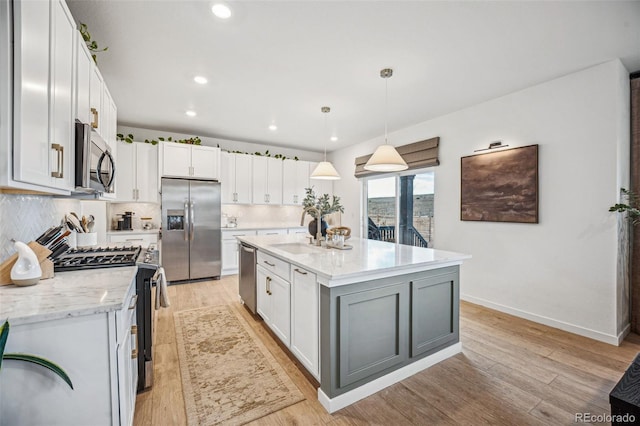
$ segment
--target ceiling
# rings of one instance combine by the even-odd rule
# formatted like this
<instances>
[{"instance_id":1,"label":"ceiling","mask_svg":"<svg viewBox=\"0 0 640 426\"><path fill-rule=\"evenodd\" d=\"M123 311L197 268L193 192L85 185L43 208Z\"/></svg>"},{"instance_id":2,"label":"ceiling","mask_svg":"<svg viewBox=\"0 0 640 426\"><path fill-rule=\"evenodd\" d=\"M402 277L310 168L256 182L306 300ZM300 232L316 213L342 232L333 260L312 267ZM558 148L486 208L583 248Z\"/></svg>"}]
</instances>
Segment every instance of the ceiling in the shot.
<instances>
[{"instance_id":1,"label":"ceiling","mask_svg":"<svg viewBox=\"0 0 640 426\"><path fill-rule=\"evenodd\" d=\"M225 21L211 14L212 1L147 0L143 1L67 0L75 19L87 24L94 40L109 50L98 54L98 65L117 104L119 124L168 131L319 151L327 144L328 151L375 138L384 133L385 107L385 81L378 74L383 67L394 68L394 76L388 80L388 124L390 132L619 57L630 72L640 70L640 1L530 2L376 1L228 1L234 15ZM207 77L208 85L198 85L192 80L197 74ZM330 105L332 111L325 116L319 108ZM195 110L196 117L185 116L186 110ZM277 132L267 129L274 122L278 127ZM328 141L330 134L339 137L337 142Z\"/></svg>"}]
</instances>

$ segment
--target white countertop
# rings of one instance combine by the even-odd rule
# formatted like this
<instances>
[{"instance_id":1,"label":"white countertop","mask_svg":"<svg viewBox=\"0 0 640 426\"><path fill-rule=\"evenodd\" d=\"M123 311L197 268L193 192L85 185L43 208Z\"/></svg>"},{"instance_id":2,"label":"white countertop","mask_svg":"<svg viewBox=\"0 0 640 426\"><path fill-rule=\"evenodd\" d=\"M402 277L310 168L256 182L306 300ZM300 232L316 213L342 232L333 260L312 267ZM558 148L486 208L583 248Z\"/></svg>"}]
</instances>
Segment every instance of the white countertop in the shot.
<instances>
[{"instance_id":1,"label":"white countertop","mask_svg":"<svg viewBox=\"0 0 640 426\"><path fill-rule=\"evenodd\" d=\"M63 272L56 272L54 278L41 281L34 286L20 287L13 285L0 286L0 321L8 319L11 325L17 325L37 322L113 311L122 309L129 289L136 275L137 266L122 267Z\"/></svg>"},{"instance_id":2,"label":"white countertop","mask_svg":"<svg viewBox=\"0 0 640 426\"><path fill-rule=\"evenodd\" d=\"M316 273L321 284L330 287L358 282L368 279L376 279L456 265L460 265L464 259L471 259L470 255L440 250L410 246L360 238L351 238L344 243L354 247L350 250L327 249L309 245L307 239L298 235L281 235L277 236L247 236L237 237L241 241L259 250ZM276 245L284 243L301 243L306 245L295 254L295 248L287 250L281 249Z\"/></svg>"}]
</instances>

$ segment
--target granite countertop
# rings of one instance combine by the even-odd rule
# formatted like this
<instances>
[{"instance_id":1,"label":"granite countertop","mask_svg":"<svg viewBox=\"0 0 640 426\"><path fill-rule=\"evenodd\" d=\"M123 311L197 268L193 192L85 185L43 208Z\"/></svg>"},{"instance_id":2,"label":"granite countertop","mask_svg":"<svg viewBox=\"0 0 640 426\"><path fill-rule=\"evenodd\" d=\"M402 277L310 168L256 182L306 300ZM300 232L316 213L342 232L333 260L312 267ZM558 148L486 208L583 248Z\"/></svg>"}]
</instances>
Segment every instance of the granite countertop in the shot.
<instances>
[{"instance_id":1,"label":"granite countertop","mask_svg":"<svg viewBox=\"0 0 640 426\"><path fill-rule=\"evenodd\" d=\"M403 245L354 237L344 242L354 248L348 250L328 249L308 244L308 239L299 235L280 235L278 236L243 236L237 238L245 243L294 265L310 270L318 275L318 281L324 285L330 287L358 282L368 279L377 279L461 264L464 259L471 259L470 255L440 250ZM281 244L290 244L288 247Z\"/></svg>"},{"instance_id":2,"label":"granite countertop","mask_svg":"<svg viewBox=\"0 0 640 426\"><path fill-rule=\"evenodd\" d=\"M136 275L137 266L110 268L63 272L56 272L54 278L41 281L34 286L20 287L13 285L0 286L0 321L8 319L11 325L17 325L93 314L119 310L123 308L128 291Z\"/></svg>"}]
</instances>

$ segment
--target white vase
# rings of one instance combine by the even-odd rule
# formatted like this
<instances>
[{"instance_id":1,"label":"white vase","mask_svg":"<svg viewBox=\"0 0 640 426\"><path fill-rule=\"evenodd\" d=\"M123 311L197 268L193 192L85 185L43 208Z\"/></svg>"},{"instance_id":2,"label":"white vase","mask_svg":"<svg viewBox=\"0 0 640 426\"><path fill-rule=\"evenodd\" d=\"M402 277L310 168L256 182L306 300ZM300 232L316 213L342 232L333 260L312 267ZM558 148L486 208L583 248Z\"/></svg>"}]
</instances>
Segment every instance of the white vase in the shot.
<instances>
[{"instance_id":1,"label":"white vase","mask_svg":"<svg viewBox=\"0 0 640 426\"><path fill-rule=\"evenodd\" d=\"M14 245L18 253L18 258L16 262L13 266L10 273L11 281L18 286L27 286L37 284L42 275L42 271L37 256L29 246L19 241L14 241Z\"/></svg>"}]
</instances>

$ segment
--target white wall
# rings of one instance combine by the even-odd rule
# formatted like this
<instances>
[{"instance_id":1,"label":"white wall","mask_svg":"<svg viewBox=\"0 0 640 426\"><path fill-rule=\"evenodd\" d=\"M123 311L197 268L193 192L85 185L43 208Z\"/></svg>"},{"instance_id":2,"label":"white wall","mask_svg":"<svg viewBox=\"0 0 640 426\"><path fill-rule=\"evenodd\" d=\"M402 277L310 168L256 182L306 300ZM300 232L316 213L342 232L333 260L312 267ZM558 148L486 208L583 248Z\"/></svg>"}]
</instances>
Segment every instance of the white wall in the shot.
<instances>
[{"instance_id":1,"label":"white wall","mask_svg":"<svg viewBox=\"0 0 640 426\"><path fill-rule=\"evenodd\" d=\"M628 294L623 294L624 283L619 278L617 217L607 210L619 198L619 187L628 182L629 142L628 120L620 119L620 114L628 114L628 74L619 60L615 60L426 122L392 133L389 139L395 146L440 136L440 166L435 169L435 248L468 253L474 257L461 268L461 292L464 299L580 334L615 344L629 319L618 313L628 301ZM539 143L539 224L468 222L460 220L460 159L496 140L501 140L513 147ZM371 153L382 140L378 138L331 153L330 158L343 178L334 185L334 192L343 198L345 209L343 222L355 231L358 227L361 201L360 184L353 176L355 157Z\"/></svg>"}]
</instances>

